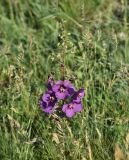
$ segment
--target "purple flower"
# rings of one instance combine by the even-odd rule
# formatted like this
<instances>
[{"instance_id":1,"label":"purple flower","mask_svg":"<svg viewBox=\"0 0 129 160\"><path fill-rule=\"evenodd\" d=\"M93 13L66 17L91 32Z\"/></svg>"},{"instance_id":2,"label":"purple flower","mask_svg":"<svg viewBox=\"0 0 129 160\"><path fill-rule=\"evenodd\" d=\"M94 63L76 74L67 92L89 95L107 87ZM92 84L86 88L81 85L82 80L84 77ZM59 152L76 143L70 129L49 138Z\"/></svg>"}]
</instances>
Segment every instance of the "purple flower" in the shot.
<instances>
[{"instance_id":1,"label":"purple flower","mask_svg":"<svg viewBox=\"0 0 129 160\"><path fill-rule=\"evenodd\" d=\"M66 116L70 118L74 116L76 112L80 112L82 109L82 104L80 103L76 103L72 102L68 104L64 104L62 108L62 111L66 113Z\"/></svg>"},{"instance_id":2,"label":"purple flower","mask_svg":"<svg viewBox=\"0 0 129 160\"><path fill-rule=\"evenodd\" d=\"M82 98L84 97L84 89L79 89L77 92L76 91L72 97L73 102L78 103L80 103Z\"/></svg>"},{"instance_id":3,"label":"purple flower","mask_svg":"<svg viewBox=\"0 0 129 160\"><path fill-rule=\"evenodd\" d=\"M40 105L44 112L51 114L54 110L54 107L57 101L57 99L54 92L49 90L48 92L47 92L43 95L41 100L40 101Z\"/></svg>"},{"instance_id":4,"label":"purple flower","mask_svg":"<svg viewBox=\"0 0 129 160\"><path fill-rule=\"evenodd\" d=\"M58 80L52 88L55 93L56 96L58 100L62 99L63 100L67 98L69 96L74 92L74 88L70 81L68 80L63 80L65 81L59 80L59 82Z\"/></svg>"},{"instance_id":5,"label":"purple flower","mask_svg":"<svg viewBox=\"0 0 129 160\"><path fill-rule=\"evenodd\" d=\"M54 79L51 77L49 77L47 82L47 86L48 90L52 90L52 86L54 85Z\"/></svg>"}]
</instances>

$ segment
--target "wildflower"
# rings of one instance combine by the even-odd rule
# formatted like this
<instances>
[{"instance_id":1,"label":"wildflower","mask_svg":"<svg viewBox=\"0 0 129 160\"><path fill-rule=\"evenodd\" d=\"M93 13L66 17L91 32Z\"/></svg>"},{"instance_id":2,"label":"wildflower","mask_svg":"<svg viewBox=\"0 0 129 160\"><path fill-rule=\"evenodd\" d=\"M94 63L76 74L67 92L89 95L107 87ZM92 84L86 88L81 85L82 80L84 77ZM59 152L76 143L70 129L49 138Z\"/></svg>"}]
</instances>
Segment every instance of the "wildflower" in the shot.
<instances>
[{"instance_id":1,"label":"wildflower","mask_svg":"<svg viewBox=\"0 0 129 160\"><path fill-rule=\"evenodd\" d=\"M51 114L54 110L54 107L57 101L57 99L54 92L49 90L48 92L47 92L43 95L41 100L40 101L40 105L44 112Z\"/></svg>"},{"instance_id":2,"label":"wildflower","mask_svg":"<svg viewBox=\"0 0 129 160\"><path fill-rule=\"evenodd\" d=\"M46 103L44 101L40 100L40 105L44 112L49 114L53 113L53 107L48 107Z\"/></svg>"},{"instance_id":3,"label":"wildflower","mask_svg":"<svg viewBox=\"0 0 129 160\"><path fill-rule=\"evenodd\" d=\"M82 98L84 97L84 89L80 89L76 92L75 92L73 96L72 95L73 102L78 103L80 103Z\"/></svg>"},{"instance_id":4,"label":"wildflower","mask_svg":"<svg viewBox=\"0 0 129 160\"><path fill-rule=\"evenodd\" d=\"M66 116L70 118L74 116L76 112L80 112L82 109L82 104L80 103L76 103L72 102L68 104L64 104L62 108L62 111L66 113Z\"/></svg>"},{"instance_id":5,"label":"wildflower","mask_svg":"<svg viewBox=\"0 0 129 160\"><path fill-rule=\"evenodd\" d=\"M52 90L52 86L54 85L54 81L53 77L49 77L47 82L47 86L48 90Z\"/></svg>"},{"instance_id":6,"label":"wildflower","mask_svg":"<svg viewBox=\"0 0 129 160\"><path fill-rule=\"evenodd\" d=\"M63 100L70 96L74 91L74 87L73 86L69 80L63 80L65 81L60 80L56 82L52 88L55 93L56 96L58 100L62 99Z\"/></svg>"}]
</instances>

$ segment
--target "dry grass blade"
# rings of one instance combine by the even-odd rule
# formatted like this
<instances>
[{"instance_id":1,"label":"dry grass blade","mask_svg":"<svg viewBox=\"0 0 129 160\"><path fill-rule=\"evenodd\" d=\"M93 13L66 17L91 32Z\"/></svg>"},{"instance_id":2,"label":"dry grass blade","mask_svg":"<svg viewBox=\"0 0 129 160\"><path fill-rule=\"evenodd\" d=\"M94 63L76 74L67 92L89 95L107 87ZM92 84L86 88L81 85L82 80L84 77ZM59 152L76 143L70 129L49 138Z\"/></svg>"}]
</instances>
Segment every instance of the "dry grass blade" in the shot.
<instances>
[{"instance_id":1,"label":"dry grass blade","mask_svg":"<svg viewBox=\"0 0 129 160\"><path fill-rule=\"evenodd\" d=\"M28 144L33 144L37 142L37 138L33 138L33 139L27 142L24 143Z\"/></svg>"},{"instance_id":2,"label":"dry grass blade","mask_svg":"<svg viewBox=\"0 0 129 160\"><path fill-rule=\"evenodd\" d=\"M18 128L20 128L20 126L19 122L14 119L14 118L9 115L7 115L10 122L11 127Z\"/></svg>"},{"instance_id":3,"label":"dry grass blade","mask_svg":"<svg viewBox=\"0 0 129 160\"><path fill-rule=\"evenodd\" d=\"M129 160L129 131L126 135L125 144L126 150L127 160Z\"/></svg>"},{"instance_id":4,"label":"dry grass blade","mask_svg":"<svg viewBox=\"0 0 129 160\"><path fill-rule=\"evenodd\" d=\"M120 148L118 144L116 144L115 147L115 160L126 160L125 155L124 155L122 150Z\"/></svg>"},{"instance_id":5,"label":"dry grass blade","mask_svg":"<svg viewBox=\"0 0 129 160\"><path fill-rule=\"evenodd\" d=\"M57 133L53 133L52 137L53 135L52 140L52 141L56 142L58 145L60 143L59 140Z\"/></svg>"}]
</instances>

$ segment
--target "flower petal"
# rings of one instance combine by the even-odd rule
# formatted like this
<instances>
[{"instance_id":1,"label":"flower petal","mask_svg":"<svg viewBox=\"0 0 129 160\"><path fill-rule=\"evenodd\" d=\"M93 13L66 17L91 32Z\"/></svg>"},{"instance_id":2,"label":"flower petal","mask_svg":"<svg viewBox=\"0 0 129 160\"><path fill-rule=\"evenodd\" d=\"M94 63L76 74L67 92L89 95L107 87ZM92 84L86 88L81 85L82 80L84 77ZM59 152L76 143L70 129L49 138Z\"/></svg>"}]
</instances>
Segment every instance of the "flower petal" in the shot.
<instances>
[{"instance_id":1,"label":"flower petal","mask_svg":"<svg viewBox=\"0 0 129 160\"><path fill-rule=\"evenodd\" d=\"M61 80L58 81L54 84L57 84L62 85L63 83L63 81Z\"/></svg>"},{"instance_id":2,"label":"flower petal","mask_svg":"<svg viewBox=\"0 0 129 160\"><path fill-rule=\"evenodd\" d=\"M56 92L59 90L60 86L59 84L55 84L52 88L53 91Z\"/></svg>"},{"instance_id":3,"label":"flower petal","mask_svg":"<svg viewBox=\"0 0 129 160\"><path fill-rule=\"evenodd\" d=\"M80 112L82 109L82 104L81 103L77 104L75 102L73 110L75 111L73 112Z\"/></svg>"},{"instance_id":4,"label":"flower petal","mask_svg":"<svg viewBox=\"0 0 129 160\"><path fill-rule=\"evenodd\" d=\"M52 87L50 83L48 83L47 86L48 90L52 90Z\"/></svg>"},{"instance_id":5,"label":"flower petal","mask_svg":"<svg viewBox=\"0 0 129 160\"><path fill-rule=\"evenodd\" d=\"M74 88L68 88L68 92L70 95L74 93Z\"/></svg>"},{"instance_id":6,"label":"flower petal","mask_svg":"<svg viewBox=\"0 0 129 160\"><path fill-rule=\"evenodd\" d=\"M79 89L78 92L77 92L79 97L82 98L84 97L84 89Z\"/></svg>"},{"instance_id":7,"label":"flower petal","mask_svg":"<svg viewBox=\"0 0 129 160\"><path fill-rule=\"evenodd\" d=\"M81 102L81 98L77 97L75 98L77 99L73 99L73 102L76 103L80 103Z\"/></svg>"},{"instance_id":8,"label":"flower petal","mask_svg":"<svg viewBox=\"0 0 129 160\"><path fill-rule=\"evenodd\" d=\"M40 100L39 104L40 102L40 107L45 108L47 105L44 101Z\"/></svg>"},{"instance_id":9,"label":"flower petal","mask_svg":"<svg viewBox=\"0 0 129 160\"><path fill-rule=\"evenodd\" d=\"M50 97L50 94L44 94L42 98L42 99L44 102L48 102Z\"/></svg>"},{"instance_id":10,"label":"flower petal","mask_svg":"<svg viewBox=\"0 0 129 160\"><path fill-rule=\"evenodd\" d=\"M70 118L74 116L75 114L74 110L72 109L66 109L66 116Z\"/></svg>"},{"instance_id":11,"label":"flower petal","mask_svg":"<svg viewBox=\"0 0 129 160\"><path fill-rule=\"evenodd\" d=\"M55 94L57 98L57 99L61 100L62 98L62 100L66 98L66 93L64 92L56 92Z\"/></svg>"},{"instance_id":12,"label":"flower petal","mask_svg":"<svg viewBox=\"0 0 129 160\"><path fill-rule=\"evenodd\" d=\"M43 111L49 114L53 113L54 109L51 107L47 107L43 109Z\"/></svg>"},{"instance_id":13,"label":"flower petal","mask_svg":"<svg viewBox=\"0 0 129 160\"><path fill-rule=\"evenodd\" d=\"M53 108L56 103L55 101L51 101L53 102L49 102L47 105L47 107L49 107Z\"/></svg>"},{"instance_id":14,"label":"flower petal","mask_svg":"<svg viewBox=\"0 0 129 160\"><path fill-rule=\"evenodd\" d=\"M47 86L48 90L52 90L52 86L54 85L54 81L53 78L49 78L47 82Z\"/></svg>"},{"instance_id":15,"label":"flower petal","mask_svg":"<svg viewBox=\"0 0 129 160\"><path fill-rule=\"evenodd\" d=\"M57 92L63 83L62 79L61 81L60 79L59 82L58 80L52 88L54 92Z\"/></svg>"},{"instance_id":16,"label":"flower petal","mask_svg":"<svg viewBox=\"0 0 129 160\"><path fill-rule=\"evenodd\" d=\"M73 88L74 90L74 87L69 80L64 80L64 86L67 88Z\"/></svg>"},{"instance_id":17,"label":"flower petal","mask_svg":"<svg viewBox=\"0 0 129 160\"><path fill-rule=\"evenodd\" d=\"M65 112L66 112L66 110L68 106L68 104L64 104L62 108L62 111Z\"/></svg>"},{"instance_id":18,"label":"flower petal","mask_svg":"<svg viewBox=\"0 0 129 160\"><path fill-rule=\"evenodd\" d=\"M80 89L76 92L75 92L73 96L72 95L73 102L78 103L80 103L82 98L84 97L84 89Z\"/></svg>"},{"instance_id":19,"label":"flower petal","mask_svg":"<svg viewBox=\"0 0 129 160\"><path fill-rule=\"evenodd\" d=\"M72 85L70 81L68 80L64 80L64 86L66 87L70 87Z\"/></svg>"}]
</instances>

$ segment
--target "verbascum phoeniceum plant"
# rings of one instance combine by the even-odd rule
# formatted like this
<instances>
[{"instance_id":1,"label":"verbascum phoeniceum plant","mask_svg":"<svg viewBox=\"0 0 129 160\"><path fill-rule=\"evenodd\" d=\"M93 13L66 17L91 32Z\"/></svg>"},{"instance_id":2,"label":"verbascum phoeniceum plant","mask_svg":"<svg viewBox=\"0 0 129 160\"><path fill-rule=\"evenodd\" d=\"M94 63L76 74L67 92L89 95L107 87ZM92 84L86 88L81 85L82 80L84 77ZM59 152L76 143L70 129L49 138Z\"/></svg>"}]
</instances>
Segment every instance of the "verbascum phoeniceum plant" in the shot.
<instances>
[{"instance_id":1,"label":"verbascum phoeniceum plant","mask_svg":"<svg viewBox=\"0 0 129 160\"><path fill-rule=\"evenodd\" d=\"M82 88L78 90L75 89L75 88L69 79L65 78L66 77L64 69L65 65L63 62L61 65L61 68L64 70L61 70L62 74L61 80L55 81L53 77L53 76L48 77L47 86L47 91L41 95L40 101L39 101L41 109L46 113L48 114L52 114L56 112L56 111L62 115L64 115L69 118L74 117L77 112L81 112L83 108L82 101L82 100L84 96L84 89ZM63 61L64 59L64 50L62 57ZM65 48L67 46L62 46L62 48ZM64 43L63 43L64 45L66 44Z\"/></svg>"},{"instance_id":2,"label":"verbascum phoeniceum plant","mask_svg":"<svg viewBox=\"0 0 129 160\"><path fill-rule=\"evenodd\" d=\"M83 107L81 102L83 97L84 97L84 89L80 89L76 91L74 87L69 80L60 80L56 82L54 82L54 80L50 78L49 78L47 83L47 87L48 89L41 97L40 101L40 105L43 111L49 114L50 114L54 113L57 109L57 108L61 110L66 114L66 116L70 118L74 116L76 113L81 111ZM61 105L61 106L59 105L60 103ZM60 102L61 100L61 104Z\"/></svg>"}]
</instances>

